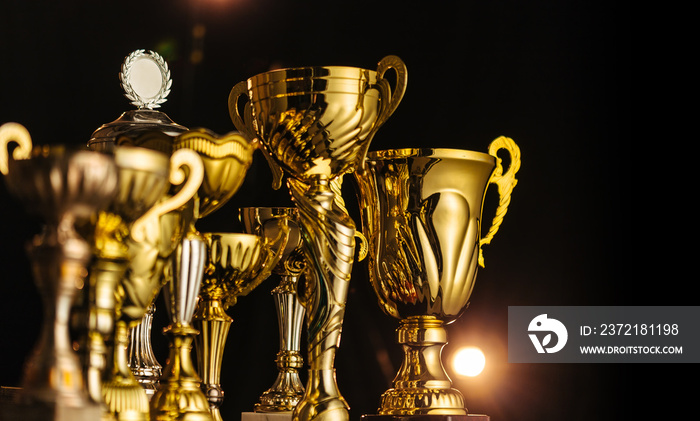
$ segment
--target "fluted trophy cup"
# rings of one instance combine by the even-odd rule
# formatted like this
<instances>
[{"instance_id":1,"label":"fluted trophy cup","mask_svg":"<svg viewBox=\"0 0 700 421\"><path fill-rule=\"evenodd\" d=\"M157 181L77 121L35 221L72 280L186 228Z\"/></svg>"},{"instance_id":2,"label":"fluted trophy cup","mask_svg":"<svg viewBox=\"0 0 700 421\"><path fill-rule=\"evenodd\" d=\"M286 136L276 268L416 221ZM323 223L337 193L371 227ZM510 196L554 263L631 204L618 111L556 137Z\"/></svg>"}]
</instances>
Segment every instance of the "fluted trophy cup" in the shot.
<instances>
[{"instance_id":1,"label":"fluted trophy cup","mask_svg":"<svg viewBox=\"0 0 700 421\"><path fill-rule=\"evenodd\" d=\"M95 214L109 205L116 193L118 184L118 172L113 158L97 152L71 149L60 145L31 147L31 137L24 127L15 123L8 123L0 127L0 167L9 191L23 203L29 212L40 215L45 222L44 229L28 245L27 250L32 262L34 278L42 298L44 319L40 338L24 370L21 392L15 405L4 406L0 412L2 418L30 420L93 421L101 417L101 407L89 398L83 378L83 371L78 357L72 348L69 331L69 318L72 301L85 284L87 267L91 258L90 243L77 232L76 226L92 229ZM14 159L8 159L8 143L18 143L12 154Z\"/></svg>"},{"instance_id":2,"label":"fluted trophy cup","mask_svg":"<svg viewBox=\"0 0 700 421\"><path fill-rule=\"evenodd\" d=\"M307 67L276 70L257 75L235 85L229 95L229 112L236 129L260 140L275 175L275 188L280 186L283 172L288 173L287 185L299 212L298 221L304 242L304 250L308 264L304 284L300 286L299 298L306 311L307 322L309 371L305 395L291 414L295 421L305 421L318 419L339 421L349 419L349 407L338 389L335 374L335 354L339 346L347 294L355 251L355 225L343 205L342 197L334 191L333 186L344 174L353 172L362 162L373 136L396 109L404 94L407 81L407 72L404 63L397 56L388 56L381 60L376 71L343 66ZM384 74L391 68L398 74L393 92ZM248 101L241 114L241 97Z\"/></svg>"},{"instance_id":3,"label":"fluted trophy cup","mask_svg":"<svg viewBox=\"0 0 700 421\"><path fill-rule=\"evenodd\" d=\"M382 395L378 414L364 416L408 419L414 416L422 419L426 416L437 419L442 417L487 420L487 416L468 414L462 393L453 387L441 361L441 350L447 342L445 325L455 321L466 308L474 285L478 266L484 266L482 246L489 243L498 230L507 211L520 163L520 151L510 138L500 137L489 145L489 154L455 149L403 149L369 152L363 172L355 173L362 218L363 231L369 242L369 277L383 312L400 320L396 339L404 347L405 357L391 388ZM495 217L487 234L481 237L482 208L487 188L491 184L497 185L500 199ZM503 148L510 153L510 164L505 174L496 153Z\"/></svg>"},{"instance_id":4,"label":"fluted trophy cup","mask_svg":"<svg viewBox=\"0 0 700 421\"><path fill-rule=\"evenodd\" d=\"M286 221L282 220L277 224L276 235L270 238L257 235L240 233L203 233L207 249L208 258L198 304L193 319L194 327L200 331L195 343L199 371L202 378L202 387L210 404L210 410L214 421L222 421L219 407L223 403L224 393L220 383L220 373L228 332L233 319L226 314L226 310L235 304L239 298L248 294L267 278L279 260L287 242L288 232Z\"/></svg>"},{"instance_id":5,"label":"fluted trophy cup","mask_svg":"<svg viewBox=\"0 0 700 421\"><path fill-rule=\"evenodd\" d=\"M278 370L278 374L272 386L263 393L254 407L255 413L290 413L303 397L305 389L299 375L299 369L303 368L303 357L301 353L301 339L304 315L304 308L299 301L296 292L298 283L306 266L302 249L302 239L297 220L297 210L293 207L251 207L239 209L239 217L246 232L267 237L274 237L279 219L286 221L289 228L289 239L279 261L272 272L280 278L279 284L271 291L274 298L279 330L279 350L275 360Z\"/></svg>"},{"instance_id":6,"label":"fluted trophy cup","mask_svg":"<svg viewBox=\"0 0 700 421\"><path fill-rule=\"evenodd\" d=\"M150 406L151 421L175 420L212 420L208 400L201 388L201 379L195 369L191 354L194 338L200 333L193 325L193 319L207 263L206 239L196 230L195 223L221 207L232 197L242 184L257 146L238 133L233 132L220 136L206 129L193 129L179 135L173 140L173 150L188 149L198 153L204 165L204 180L193 198L191 222L171 260L170 269L165 272L168 278L164 289L164 298L170 323L164 330L170 343L168 362L163 372L158 389L151 399Z\"/></svg>"}]
</instances>

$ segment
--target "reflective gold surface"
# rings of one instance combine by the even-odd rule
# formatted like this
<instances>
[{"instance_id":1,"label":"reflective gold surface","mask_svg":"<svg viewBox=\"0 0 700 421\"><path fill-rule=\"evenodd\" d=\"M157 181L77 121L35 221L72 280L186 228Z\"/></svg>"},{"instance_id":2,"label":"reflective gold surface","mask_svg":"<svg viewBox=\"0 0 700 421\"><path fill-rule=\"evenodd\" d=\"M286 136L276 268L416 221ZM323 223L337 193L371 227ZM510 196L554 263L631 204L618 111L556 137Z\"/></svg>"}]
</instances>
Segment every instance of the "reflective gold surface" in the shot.
<instances>
[{"instance_id":1,"label":"reflective gold surface","mask_svg":"<svg viewBox=\"0 0 700 421\"><path fill-rule=\"evenodd\" d=\"M302 249L301 232L296 222L297 216L297 208L285 207L254 207L240 209L239 216L246 232L271 238L277 237L278 220L283 219L289 227L289 239L273 272L280 277L280 283L272 290L277 314L279 333L279 349L276 360L278 374L272 386L261 395L254 408L255 412L291 412L304 395L304 387L297 371L303 367L303 357L300 349L303 321L305 312L297 297L296 291L299 279L306 266Z\"/></svg>"},{"instance_id":2,"label":"reflective gold surface","mask_svg":"<svg viewBox=\"0 0 700 421\"><path fill-rule=\"evenodd\" d=\"M298 221L304 242L305 258L308 264L304 283L300 287L299 298L307 314L309 375L305 395L293 411L293 421L319 419L338 421L349 419L349 408L336 383L334 363L336 351L339 346L346 299L353 264L355 244L355 225L332 188L334 180L361 165L372 138L378 129L395 110L404 95L408 74L404 64L397 56L388 56L381 60L376 71L349 67L310 67L276 70L257 75L234 86L229 95L229 113L236 128L261 142L275 177L273 187L280 187L283 169L291 176L286 183L299 212ZM398 77L393 91L383 74L392 68ZM239 102L244 97L246 104L242 114Z\"/></svg>"},{"instance_id":3,"label":"reflective gold surface","mask_svg":"<svg viewBox=\"0 0 700 421\"><path fill-rule=\"evenodd\" d=\"M257 75L234 86L229 96L229 113L237 129L261 140L265 150L281 168L308 184L318 177L330 179L353 170L363 159L371 139L379 128L393 113L402 99L407 83L407 73L405 65L398 57L389 56L381 60L376 71L342 66L306 67L276 70ZM242 118L238 102L243 95L250 100L251 120ZM389 68L397 72L397 84L393 91L383 75Z\"/></svg>"},{"instance_id":4,"label":"reflective gold surface","mask_svg":"<svg viewBox=\"0 0 700 421\"><path fill-rule=\"evenodd\" d=\"M238 190L252 161L252 156L257 146L238 133L233 132L220 136L206 129L193 129L179 135L173 141L173 150L191 150L198 154L204 164L204 179L193 199L189 224L183 240L171 259L172 269L167 272L168 278L164 295L170 323L165 331L170 343L169 362L164 369L159 388L152 398L150 409L152 420L177 420L181 419L208 420L212 418L207 398L201 389L201 379L194 369L191 353L194 338L201 333L192 325L195 308L207 263L206 239L195 228L196 221L210 214L225 204Z\"/></svg>"},{"instance_id":5,"label":"reflective gold surface","mask_svg":"<svg viewBox=\"0 0 700 421\"><path fill-rule=\"evenodd\" d=\"M202 378L202 386L208 398L213 420L222 420L219 409L223 401L224 393L220 384L220 372L229 328L232 320L224 311L230 306L234 305L239 297L245 296L265 280L276 265L286 245L288 233L286 221L279 221L276 238L268 238L250 234L234 233L204 233L203 237L207 246L208 258L198 304L193 319L193 324L200 332L195 341L199 371Z\"/></svg>"},{"instance_id":6,"label":"reflective gold surface","mask_svg":"<svg viewBox=\"0 0 700 421\"><path fill-rule=\"evenodd\" d=\"M95 227L89 223L95 213L107 207L116 193L118 178L117 170L113 158L94 152L69 150L61 146L32 147L29 135L21 125L0 126L0 165L9 191L23 203L29 212L40 215L45 223L44 229L29 244L28 253L31 260L34 277L42 299L44 319L39 340L27 362L16 404L4 406L0 415L9 419L83 421L99 419L101 411L99 406L90 400L84 382L80 362L72 348L69 332L69 317L72 301L85 283L87 268L91 255L90 245L76 230L76 225ZM19 143L12 160L8 160L7 147L10 141Z\"/></svg>"},{"instance_id":7,"label":"reflective gold surface","mask_svg":"<svg viewBox=\"0 0 700 421\"><path fill-rule=\"evenodd\" d=\"M489 243L500 226L507 209L520 162L519 148L512 140L502 137L491 143L489 154L453 149L402 149L371 152L365 162L365 171L355 173L364 231L369 243L369 262L370 280L384 312L399 319L398 342L404 346L405 356L392 388L383 394L378 414L387 415L442 414L467 414L461 393L453 388L440 359L441 350L446 342L445 324L456 320L467 306L474 285L478 264L484 264L480 246ZM491 182L499 186L500 203L488 234L481 238L481 215L486 189ZM511 162L508 171L504 174L497 153L499 149L508 150Z\"/></svg>"},{"instance_id":8,"label":"reflective gold surface","mask_svg":"<svg viewBox=\"0 0 700 421\"><path fill-rule=\"evenodd\" d=\"M129 328L140 323L148 308L154 301L164 282L162 274L164 264L170 257L184 233L185 226L181 223L182 219L179 212L172 212L189 203L203 181L203 165L198 155L192 151L183 149L173 153L168 160L168 186L160 199L137 220L130 226L130 235L125 241L128 251L128 264L126 274L115 289L116 302L115 306L116 326L112 348L113 358L108 366L102 389L107 410L119 420L124 419L132 420L141 417L146 421L149 417L149 408L147 395L129 366L127 349ZM158 153L142 148L134 148L139 150L139 157L150 158L143 153ZM170 184L181 187L174 195L169 196ZM125 147L121 146L114 149L118 152Z\"/></svg>"}]
</instances>

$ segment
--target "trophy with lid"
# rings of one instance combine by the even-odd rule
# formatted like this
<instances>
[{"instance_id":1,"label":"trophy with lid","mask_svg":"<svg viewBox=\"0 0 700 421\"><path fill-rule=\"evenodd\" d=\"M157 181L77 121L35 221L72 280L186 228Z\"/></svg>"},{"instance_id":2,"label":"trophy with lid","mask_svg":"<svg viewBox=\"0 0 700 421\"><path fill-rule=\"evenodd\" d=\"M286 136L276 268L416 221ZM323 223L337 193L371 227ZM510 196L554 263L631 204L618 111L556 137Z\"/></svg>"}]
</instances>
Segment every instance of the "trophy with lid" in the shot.
<instances>
[{"instance_id":1,"label":"trophy with lid","mask_svg":"<svg viewBox=\"0 0 700 421\"><path fill-rule=\"evenodd\" d=\"M191 200L203 181L203 165L198 155L190 150L181 150L170 154L130 144L131 136L152 138L151 133L162 134L154 123L145 129L138 124L122 124L119 130L110 132L117 135L117 140L104 136L105 126L98 130L87 146L114 155L119 174L118 193L108 209L99 215L95 238L95 260L92 266L87 298L87 328L88 382L93 399L102 401L106 415L119 420L148 420L149 407L147 394L130 369L127 358L128 329L140 324L163 283L161 274L163 262L177 237L177 224L165 215L178 214L180 208ZM160 64L152 55L137 51L139 59L133 53L127 59L128 66L122 68L122 84L143 107L149 105L149 85L132 86L130 82L157 76L156 80L166 80L164 67L137 66L133 63L145 62ZM169 85L169 81L157 85L161 103L163 99Z\"/></svg>"},{"instance_id":2,"label":"trophy with lid","mask_svg":"<svg viewBox=\"0 0 700 421\"><path fill-rule=\"evenodd\" d=\"M369 241L369 277L383 312L400 320L396 339L404 348L404 359L391 388L382 395L378 413L362 417L369 420L420 420L487 421L489 416L468 413L461 392L453 387L441 361L441 351L447 342L446 325L456 320L466 308L474 286L478 266L484 266L482 246L490 243L499 228L508 209L520 164L520 150L510 138L500 137L490 144L488 153L451 149L400 149L369 152L363 172L356 173L363 230ZM497 185L500 199L496 214L486 235L481 237L482 208L487 187L491 184ZM497 154L500 149L510 154L510 164L506 173Z\"/></svg>"},{"instance_id":3,"label":"trophy with lid","mask_svg":"<svg viewBox=\"0 0 700 421\"><path fill-rule=\"evenodd\" d=\"M89 398L83 379L83 372L78 358L71 346L69 330L69 320L72 301L84 284L87 267L92 256L90 244L78 231L86 232L95 229L95 215L110 206L118 190L118 169L112 156L92 151L72 149L62 145L32 147L28 131L17 123L8 123L0 127L0 169L10 192L24 204L28 211L41 216L44 221L44 228L27 246L35 280L42 298L44 319L39 340L25 367L21 389L14 404L5 405L0 411L0 415L9 419L69 421L94 421L101 417L101 407ZM18 143L9 159L8 143Z\"/></svg>"},{"instance_id":4,"label":"trophy with lid","mask_svg":"<svg viewBox=\"0 0 700 421\"><path fill-rule=\"evenodd\" d=\"M172 84L167 63L157 52L140 49L132 52L124 58L119 75L120 84L126 97L136 109L123 112L116 120L105 124L94 131L88 143L89 150L112 151L118 146L136 146L161 152L170 157L173 153L172 138L187 131L187 127L177 124L166 113L156 110L167 100ZM129 246L131 263L127 277L149 278L148 283L158 284L165 281L162 271L167 270L167 263L189 223L188 217L193 212L175 210L160 215L158 225L150 228L148 237L137 244L132 242ZM155 310L155 298L148 307L140 323L129 326L128 364L136 378L144 388L149 398L154 394L163 369L154 355L151 342L153 317ZM166 196L171 196L174 191L169 191ZM150 220L155 225L155 217Z\"/></svg>"},{"instance_id":5,"label":"trophy with lid","mask_svg":"<svg viewBox=\"0 0 700 421\"><path fill-rule=\"evenodd\" d=\"M331 187L344 174L353 172L362 162L374 134L396 109L404 94L407 74L405 64L395 55L380 60L377 71L343 66L307 67L276 70L257 75L235 85L229 95L229 113L236 128L261 142L275 175L275 187L280 188L283 171L288 174L287 184L299 213L298 223L304 240L305 259L308 264L303 283L299 288L299 299L306 311L308 338L308 380L305 394L292 413L292 419L304 421L318 419L340 421L349 419L349 408L336 383L334 362L336 351L339 346L348 289L355 252L355 225L342 204L342 199ZM393 68L398 76L393 93L384 73ZM243 113L239 101L241 97L247 100Z\"/></svg>"}]
</instances>

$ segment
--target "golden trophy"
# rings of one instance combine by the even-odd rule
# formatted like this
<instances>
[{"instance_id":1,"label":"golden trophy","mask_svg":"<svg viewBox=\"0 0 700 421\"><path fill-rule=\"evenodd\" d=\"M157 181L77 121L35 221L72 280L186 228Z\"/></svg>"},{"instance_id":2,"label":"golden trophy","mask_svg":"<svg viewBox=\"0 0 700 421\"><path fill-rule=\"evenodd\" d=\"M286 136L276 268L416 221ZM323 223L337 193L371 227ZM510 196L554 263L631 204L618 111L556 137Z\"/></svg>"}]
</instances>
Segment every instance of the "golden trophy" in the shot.
<instances>
[{"instance_id":1,"label":"golden trophy","mask_svg":"<svg viewBox=\"0 0 700 421\"><path fill-rule=\"evenodd\" d=\"M275 176L274 187L279 189L284 169L290 176L286 182L299 212L298 222L304 241L304 251L308 264L298 298L306 310L308 341L308 380L305 394L292 413L294 421L322 419L340 421L349 419L349 408L336 383L334 362L336 351L339 346L347 294L355 251L355 225L342 204L342 198L332 189L333 183L362 163L371 140L379 128L395 110L403 97L408 79L405 64L395 55L380 60L377 71L341 66L291 68L262 73L235 85L229 95L229 112L236 129L259 139ZM394 93L384 75L391 68L398 74ZM239 101L242 97L247 101L242 118Z\"/></svg>"},{"instance_id":2,"label":"golden trophy","mask_svg":"<svg viewBox=\"0 0 700 421\"><path fill-rule=\"evenodd\" d=\"M248 294L270 275L271 271L276 265L287 242L287 231L286 221L281 220L277 226L275 237L269 238L256 235L239 233L204 233L203 237L207 246L208 258L198 304L193 318L195 327L200 333L196 338L197 360L203 388L209 402L210 410L214 421L222 421L219 409L225 395L220 384L220 374L225 345L232 318L226 314L226 310L235 304L238 298Z\"/></svg>"},{"instance_id":3,"label":"golden trophy","mask_svg":"<svg viewBox=\"0 0 700 421\"><path fill-rule=\"evenodd\" d=\"M468 415L462 393L454 389L441 361L441 350L447 342L445 325L455 321L466 308L473 288L478 266L484 266L482 246L489 243L498 230L507 211L520 163L520 151L510 138L500 137L489 145L489 154L455 149L396 149L369 153L363 171L355 172L363 225L363 232L368 239L371 258L368 265L371 282L384 312L400 320L396 338L405 350L404 359L391 388L382 395L378 414L364 417L386 417L391 419L429 416L486 420L486 416ZM487 187L491 184L497 184L500 199L496 215L486 236L481 237L482 208ZM497 153L501 148L509 152L511 162L505 175Z\"/></svg>"},{"instance_id":4,"label":"golden trophy","mask_svg":"<svg viewBox=\"0 0 700 421\"><path fill-rule=\"evenodd\" d=\"M289 239L278 263L272 271L280 277L280 283L271 291L274 298L279 330L279 350L275 361L279 372L272 386L261 395L254 408L254 412L277 413L290 413L302 398L305 390L297 371L303 367L303 357L300 350L304 313L304 308L298 300L296 291L299 280L306 266L302 249L301 233L296 222L297 214L296 208L284 207L253 207L240 209L239 216L245 231L249 233L274 238L278 219L286 220L289 228Z\"/></svg>"},{"instance_id":5,"label":"golden trophy","mask_svg":"<svg viewBox=\"0 0 700 421\"><path fill-rule=\"evenodd\" d=\"M40 338L25 368L21 389L16 405L3 408L4 415L10 419L80 421L94 421L101 417L101 407L89 398L84 382L80 361L72 348L69 331L69 320L72 301L84 284L87 267L92 254L89 242L78 233L76 226L93 228L94 215L112 202L118 187L118 172L113 157L96 152L81 150L70 150L62 146L31 147L31 139L25 128L15 122L0 126L0 169L4 174L9 191L25 205L28 211L42 216L45 222L44 230L34 238L28 246L28 253L32 261L34 277L42 297L44 320ZM14 160L8 160L7 147L10 141L20 144L13 152Z\"/></svg>"},{"instance_id":6,"label":"golden trophy","mask_svg":"<svg viewBox=\"0 0 700 421\"><path fill-rule=\"evenodd\" d=\"M172 142L173 150L187 149L195 151L200 157L204 165L204 179L193 199L191 222L171 260L171 268L165 273L169 277L163 291L170 324L165 330L170 343L168 363L164 369L158 389L151 399L150 410L152 420L212 420L208 399L200 388L201 380L193 366L191 353L194 337L200 332L192 326L192 322L207 261L206 239L195 228L196 221L210 214L225 204L239 188L252 161L252 157L257 145L235 132L219 136L205 129L194 129L178 135Z\"/></svg>"},{"instance_id":7,"label":"golden trophy","mask_svg":"<svg viewBox=\"0 0 700 421\"><path fill-rule=\"evenodd\" d=\"M203 180L203 167L200 157L194 151L183 149L176 151L169 157L159 152L139 147L118 146L113 149L120 173L120 197L127 198L124 202L146 204L147 211L129 227L129 235L122 241L127 250L126 271L114 290L114 308L115 326L111 344L112 358L108 359L102 385L102 396L107 411L118 420L149 420L149 405L147 392L137 380L128 364L129 328L135 325L140 324L148 308L155 299L163 284L161 273L164 261L173 251L173 236L181 238L184 234L183 229L173 224L173 217L165 216L188 203L196 193ZM171 184L180 187L174 195L169 195ZM151 200L145 198L156 198L155 204L150 205ZM129 210L137 207L127 204ZM121 156L127 150L128 156Z\"/></svg>"}]
</instances>

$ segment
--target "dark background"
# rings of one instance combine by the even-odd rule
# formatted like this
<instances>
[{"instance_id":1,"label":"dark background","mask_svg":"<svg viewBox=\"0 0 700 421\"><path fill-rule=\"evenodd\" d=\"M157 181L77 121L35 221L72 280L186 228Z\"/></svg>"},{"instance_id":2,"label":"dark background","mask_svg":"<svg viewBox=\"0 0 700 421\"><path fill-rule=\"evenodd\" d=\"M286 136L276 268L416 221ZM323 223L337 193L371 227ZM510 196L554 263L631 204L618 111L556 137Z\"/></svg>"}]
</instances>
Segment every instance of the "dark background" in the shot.
<instances>
[{"instance_id":1,"label":"dark background","mask_svg":"<svg viewBox=\"0 0 700 421\"><path fill-rule=\"evenodd\" d=\"M522 166L509 212L493 244L485 247L486 268L480 271L469 309L449 328L450 342L444 349L445 362L460 344L478 345L487 353L487 367L480 377L462 380L448 370L472 412L489 414L494 421L621 419L650 412L667 415L690 406L677 379L690 377L695 366L675 364L508 364L507 359L507 309L514 305L693 305L693 296L665 286L679 275L659 261L669 257L659 238L669 230L663 204L670 194L652 183L660 165L651 166L636 155L651 122L632 118L632 87L649 75L631 64L633 38L629 3L620 1L338 1L208 0L68 2L3 0L0 7L0 123L15 121L28 127L35 144L56 143L85 144L94 130L132 108L119 87L118 75L123 58L136 49L154 49L168 60L174 88L161 110L183 126L208 128L221 134L233 130L225 101L235 83L276 66L345 65L374 69L380 58L392 53L402 58L408 67L408 88L401 105L373 140L370 150L404 147L452 147L486 152L489 142L500 135L512 137L522 150ZM341 344L336 363L338 382L356 420L362 413L373 413L400 363L401 351L394 343L395 321L381 313L368 286L365 261L355 264ZM0 185L0 330L0 385L19 385L22 363L34 344L40 324L41 306L23 246L38 229L38 220L26 212ZM231 309L232 323L221 380L227 395L221 411L227 420L236 420L274 380L277 329L270 289L277 280L271 278ZM287 190L272 191L269 169L259 153L241 189L223 209L200 222L200 230L236 231L236 208L290 204ZM153 337L159 360L165 364L167 346L159 332L164 319L158 317ZM206 29L204 37L195 42L191 31L198 24ZM194 65L190 58L193 49L202 52L202 60ZM349 196L350 214L358 214Z\"/></svg>"}]
</instances>

